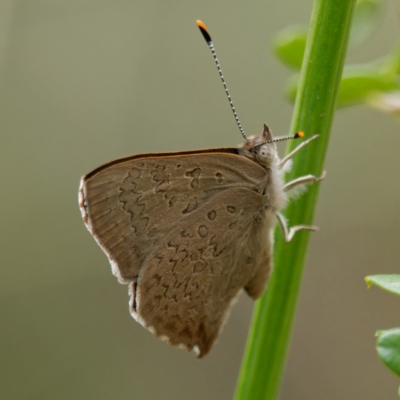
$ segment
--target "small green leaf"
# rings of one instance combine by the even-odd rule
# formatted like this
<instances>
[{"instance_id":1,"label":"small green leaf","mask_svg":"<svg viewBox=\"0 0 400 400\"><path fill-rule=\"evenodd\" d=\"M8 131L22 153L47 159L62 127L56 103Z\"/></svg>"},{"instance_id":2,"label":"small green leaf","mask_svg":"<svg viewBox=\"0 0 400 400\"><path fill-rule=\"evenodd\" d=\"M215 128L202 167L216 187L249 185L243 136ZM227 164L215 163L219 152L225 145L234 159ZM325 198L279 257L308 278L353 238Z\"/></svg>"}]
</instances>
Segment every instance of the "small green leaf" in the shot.
<instances>
[{"instance_id":1,"label":"small green leaf","mask_svg":"<svg viewBox=\"0 0 400 400\"><path fill-rule=\"evenodd\" d=\"M379 357L384 364L392 371L397 375L400 376L400 328L394 328L387 330L381 330L376 333L378 337L376 347Z\"/></svg>"},{"instance_id":2,"label":"small green leaf","mask_svg":"<svg viewBox=\"0 0 400 400\"><path fill-rule=\"evenodd\" d=\"M352 27L351 29L349 46L354 47L358 46L368 38L377 28L381 13L382 3L380 0L358 0L356 6L353 19Z\"/></svg>"},{"instance_id":3,"label":"small green leaf","mask_svg":"<svg viewBox=\"0 0 400 400\"><path fill-rule=\"evenodd\" d=\"M393 294L400 295L400 275L396 274L383 274L381 275L374 275L365 277L365 280L368 286L369 287L375 285Z\"/></svg>"},{"instance_id":4,"label":"small green leaf","mask_svg":"<svg viewBox=\"0 0 400 400\"><path fill-rule=\"evenodd\" d=\"M347 66L344 70L338 96L337 106L342 107L357 104L365 103L369 95L370 95L374 92L387 92L397 88L397 78L392 74L383 73L379 68L368 66Z\"/></svg>"},{"instance_id":5,"label":"small green leaf","mask_svg":"<svg viewBox=\"0 0 400 400\"><path fill-rule=\"evenodd\" d=\"M390 92L395 90L400 87L397 76L377 66L366 65L366 66L353 65L345 67L343 73L338 94L337 105L338 108L359 104L368 104L370 98L373 94ZM296 96L298 79L299 75L295 74L286 81L285 88L285 93L288 99L293 102Z\"/></svg>"},{"instance_id":6,"label":"small green leaf","mask_svg":"<svg viewBox=\"0 0 400 400\"><path fill-rule=\"evenodd\" d=\"M276 35L272 43L274 52L279 59L288 66L299 70L301 67L305 49L307 36L307 27L301 26L291 26L283 30Z\"/></svg>"}]
</instances>

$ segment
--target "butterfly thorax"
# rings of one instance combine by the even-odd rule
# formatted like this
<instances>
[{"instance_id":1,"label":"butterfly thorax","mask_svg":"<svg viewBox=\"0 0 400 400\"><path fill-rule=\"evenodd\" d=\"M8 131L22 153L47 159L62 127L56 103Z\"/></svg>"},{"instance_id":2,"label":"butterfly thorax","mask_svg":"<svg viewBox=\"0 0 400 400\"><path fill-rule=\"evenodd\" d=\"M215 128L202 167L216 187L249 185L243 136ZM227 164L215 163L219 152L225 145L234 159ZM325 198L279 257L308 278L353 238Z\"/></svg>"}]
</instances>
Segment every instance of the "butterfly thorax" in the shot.
<instances>
[{"instance_id":1,"label":"butterfly thorax","mask_svg":"<svg viewBox=\"0 0 400 400\"><path fill-rule=\"evenodd\" d=\"M268 175L267 184L263 192L263 196L265 203L264 207L276 211L284 208L287 202L287 196L284 190L284 172L280 167L280 159L277 152L276 143L272 142L273 138L272 134L267 125L264 125L264 129L262 134L249 137L248 140L239 146L240 153L258 164L266 170L266 175Z\"/></svg>"},{"instance_id":2,"label":"butterfly thorax","mask_svg":"<svg viewBox=\"0 0 400 400\"><path fill-rule=\"evenodd\" d=\"M287 195L284 189L284 172L279 167L280 158L277 155L276 158L267 169L268 177L268 184L263 195L264 198L269 207L271 207L273 211L277 211L282 209L286 206L287 200Z\"/></svg>"}]
</instances>

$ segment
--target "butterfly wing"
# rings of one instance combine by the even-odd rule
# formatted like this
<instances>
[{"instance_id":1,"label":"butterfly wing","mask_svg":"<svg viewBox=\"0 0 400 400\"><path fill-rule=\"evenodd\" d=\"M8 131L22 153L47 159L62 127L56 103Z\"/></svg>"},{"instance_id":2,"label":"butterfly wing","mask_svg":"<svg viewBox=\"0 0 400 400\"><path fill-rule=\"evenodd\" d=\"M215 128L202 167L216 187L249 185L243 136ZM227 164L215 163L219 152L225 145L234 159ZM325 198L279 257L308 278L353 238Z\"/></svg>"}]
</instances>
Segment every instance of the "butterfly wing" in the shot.
<instances>
[{"instance_id":1,"label":"butterfly wing","mask_svg":"<svg viewBox=\"0 0 400 400\"><path fill-rule=\"evenodd\" d=\"M271 243L267 238L270 232L265 230L265 222L259 215L263 200L261 195L245 188L231 188L217 194L184 219L160 241L148 255L139 274L137 281L130 284L130 307L133 317L156 335L165 339L173 346L183 347L189 350L196 349L200 358L208 353L220 333L230 307L242 288L246 287L256 276L265 278L257 284L264 289L271 265Z\"/></svg>"},{"instance_id":2,"label":"butterfly wing","mask_svg":"<svg viewBox=\"0 0 400 400\"><path fill-rule=\"evenodd\" d=\"M202 355L208 351L218 334L230 303L243 286L253 298L258 297L265 285L270 263L267 237L259 238L262 224L254 224L254 213L260 213L262 194L268 181L265 170L255 162L237 154L237 149L218 149L193 152L129 157L104 165L82 178L80 192L80 204L83 219L87 227L109 258L113 271L121 283L130 283L132 315L159 336L164 334L171 344L191 348L198 346ZM189 258L178 262L189 265L186 274L193 274L192 290L203 311L197 311L197 323L180 324L183 333L174 338L175 329L167 326L172 320L153 321L150 316L151 312L159 316L156 305L159 294L149 298L151 291L143 289L153 280L149 274L160 276L164 280L158 290L176 274L176 269L160 274L156 270L167 271L170 261L175 259L173 241L179 241L179 255L187 254ZM199 243L207 244L207 251L213 254L225 249L211 264L213 271L218 269L221 278L232 268L236 273L218 284L213 283L213 274L207 269L200 273L201 258L195 259L195 254L199 255ZM199 226L195 237L194 223L205 218L207 222L217 208L220 210L219 223L210 225L209 229L217 229L219 235L201 237L202 230ZM242 250L250 245L251 239L257 244L249 255L263 261L263 268L258 268L258 262L243 261L249 252ZM240 213L234 215L217 207L227 201ZM224 287L223 300L207 300L210 296L214 299L218 286ZM242 265L250 267L247 279L239 278ZM209 286L195 290L197 278ZM191 316L182 314L181 321L190 320ZM261 284L255 278L257 273L265 283ZM159 264L161 255L165 250L161 268ZM260 249L265 249L267 256L260 255ZM185 233L190 236L182 243ZM216 309L222 310L217 317ZM241 195L234 191L241 189ZM233 229L235 223L240 229Z\"/></svg>"}]
</instances>

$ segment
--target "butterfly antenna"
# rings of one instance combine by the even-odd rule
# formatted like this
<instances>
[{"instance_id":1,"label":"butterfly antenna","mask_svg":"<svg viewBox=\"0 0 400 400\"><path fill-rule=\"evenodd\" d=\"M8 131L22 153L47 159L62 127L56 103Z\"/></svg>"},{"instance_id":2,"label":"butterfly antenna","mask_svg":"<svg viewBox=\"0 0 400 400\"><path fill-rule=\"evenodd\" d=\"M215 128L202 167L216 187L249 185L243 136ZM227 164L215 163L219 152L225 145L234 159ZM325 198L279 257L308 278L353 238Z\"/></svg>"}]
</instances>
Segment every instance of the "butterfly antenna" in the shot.
<instances>
[{"instance_id":1,"label":"butterfly antenna","mask_svg":"<svg viewBox=\"0 0 400 400\"><path fill-rule=\"evenodd\" d=\"M210 49L217 67L219 75L224 87L227 96L229 101L230 106L234 115L236 122L241 133L243 137L246 141L248 140L245 134L238 117L234 106L229 92L223 75L219 61L217 57L213 42L209 33L205 25L201 20L197 20L197 25L199 28Z\"/></svg>"},{"instance_id":2,"label":"butterfly antenna","mask_svg":"<svg viewBox=\"0 0 400 400\"><path fill-rule=\"evenodd\" d=\"M266 143L271 143L283 141L292 139L303 138L304 136L304 132L300 131L299 131L295 133L295 135L280 137L276 138L271 141L267 141Z\"/></svg>"},{"instance_id":3,"label":"butterfly antenna","mask_svg":"<svg viewBox=\"0 0 400 400\"><path fill-rule=\"evenodd\" d=\"M295 135L280 137L274 139L269 141L266 141L260 144L254 146L253 149L261 146L265 144L274 143L278 142L292 139L303 138L304 136L304 132L300 131L298 131Z\"/></svg>"}]
</instances>

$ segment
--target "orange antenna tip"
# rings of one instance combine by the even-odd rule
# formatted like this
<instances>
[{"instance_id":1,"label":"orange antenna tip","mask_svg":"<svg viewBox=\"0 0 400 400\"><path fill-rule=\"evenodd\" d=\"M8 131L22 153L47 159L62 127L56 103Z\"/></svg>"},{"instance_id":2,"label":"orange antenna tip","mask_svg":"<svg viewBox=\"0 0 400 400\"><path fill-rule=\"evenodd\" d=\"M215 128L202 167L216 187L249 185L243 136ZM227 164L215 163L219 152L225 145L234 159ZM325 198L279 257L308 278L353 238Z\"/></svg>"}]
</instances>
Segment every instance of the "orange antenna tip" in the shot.
<instances>
[{"instance_id":1,"label":"orange antenna tip","mask_svg":"<svg viewBox=\"0 0 400 400\"><path fill-rule=\"evenodd\" d=\"M197 20L196 22L204 38L209 45L212 42L211 37L206 26L205 25L201 20Z\"/></svg>"},{"instance_id":2,"label":"orange antenna tip","mask_svg":"<svg viewBox=\"0 0 400 400\"><path fill-rule=\"evenodd\" d=\"M208 32L208 30L204 23L200 20L197 20L196 22L198 27L203 29Z\"/></svg>"},{"instance_id":3,"label":"orange antenna tip","mask_svg":"<svg viewBox=\"0 0 400 400\"><path fill-rule=\"evenodd\" d=\"M296 138L303 138L305 135L303 131L298 131L295 135Z\"/></svg>"}]
</instances>

